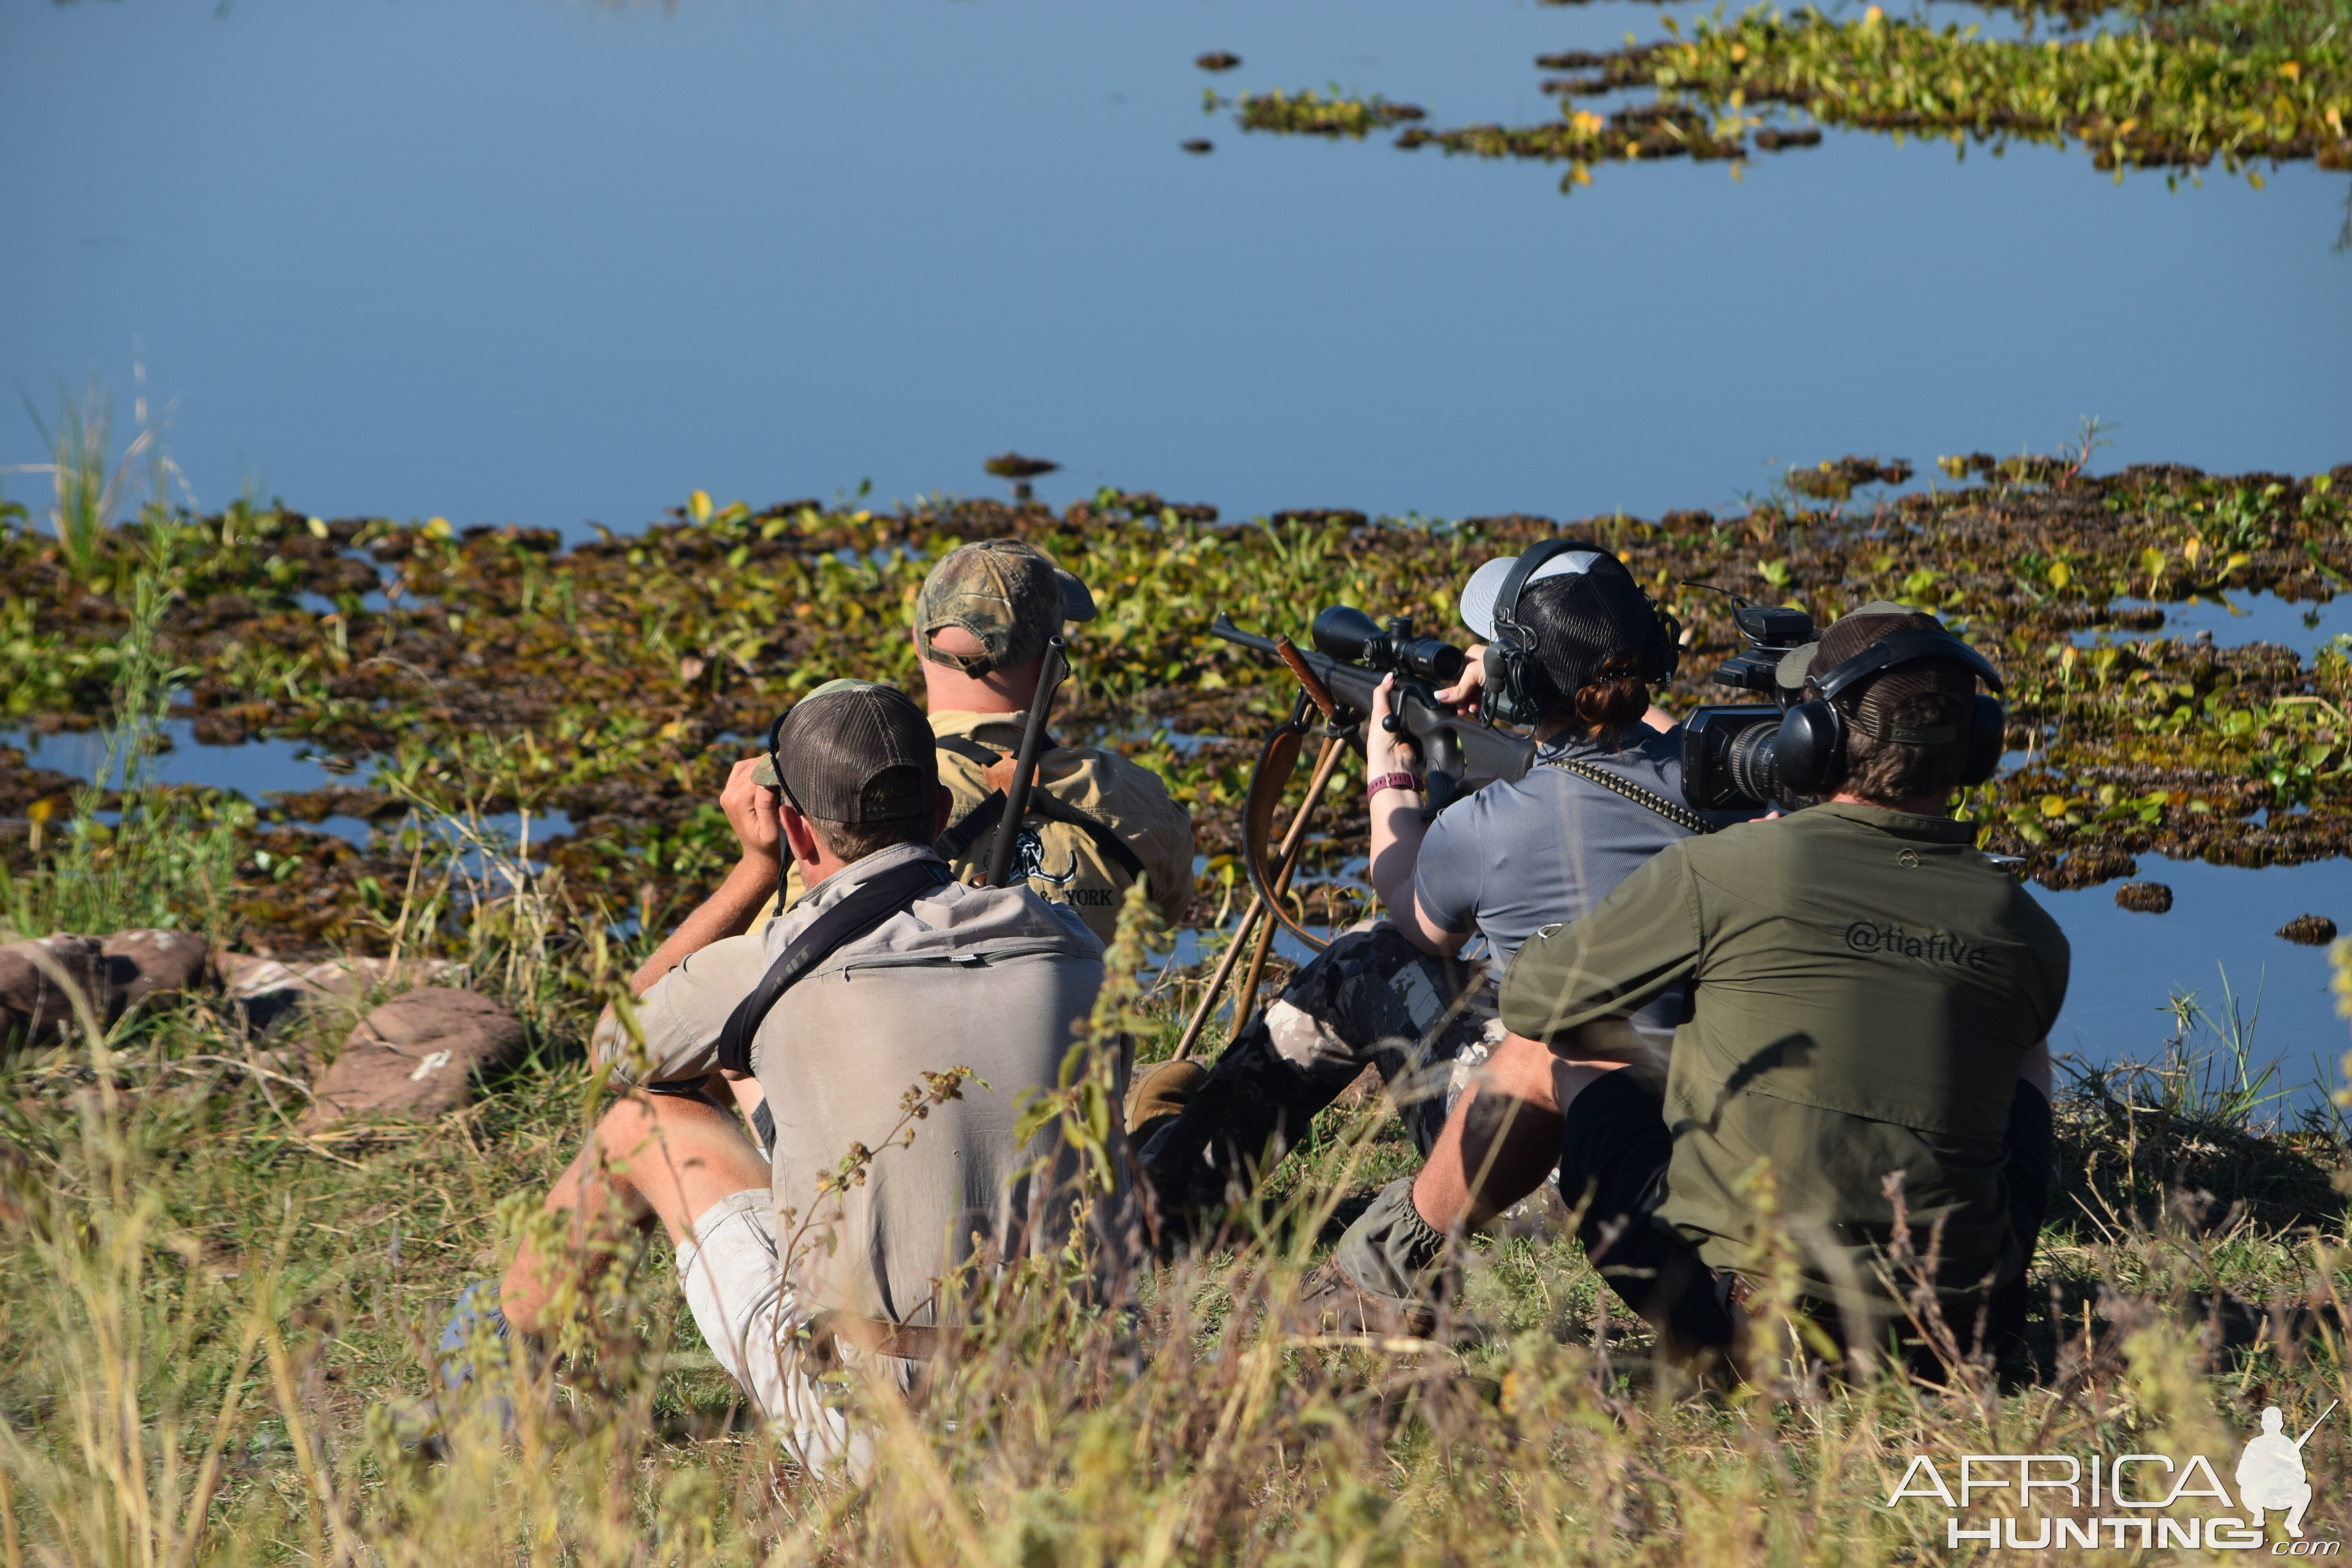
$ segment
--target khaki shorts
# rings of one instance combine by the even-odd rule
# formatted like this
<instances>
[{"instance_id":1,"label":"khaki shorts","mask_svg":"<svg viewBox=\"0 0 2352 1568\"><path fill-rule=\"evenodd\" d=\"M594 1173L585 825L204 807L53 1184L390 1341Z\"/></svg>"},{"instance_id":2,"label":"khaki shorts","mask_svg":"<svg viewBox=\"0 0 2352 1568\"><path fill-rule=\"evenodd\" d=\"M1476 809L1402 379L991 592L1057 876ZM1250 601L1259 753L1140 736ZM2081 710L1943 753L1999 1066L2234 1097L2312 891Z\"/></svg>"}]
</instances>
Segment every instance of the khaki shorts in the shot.
<instances>
[{"instance_id":1,"label":"khaki shorts","mask_svg":"<svg viewBox=\"0 0 2352 1568\"><path fill-rule=\"evenodd\" d=\"M918 1363L839 1346L824 1347L830 1354L811 1358L804 1332L815 1313L783 1280L774 1228L772 1191L761 1186L729 1194L692 1222L691 1237L677 1248L677 1267L690 1313L714 1356L806 1468L819 1468L843 1459L856 1477L868 1473L874 1453L871 1435L852 1427L842 1406L845 1389L822 1378L836 1367L856 1372L869 1366L904 1388L911 1383Z\"/></svg>"}]
</instances>

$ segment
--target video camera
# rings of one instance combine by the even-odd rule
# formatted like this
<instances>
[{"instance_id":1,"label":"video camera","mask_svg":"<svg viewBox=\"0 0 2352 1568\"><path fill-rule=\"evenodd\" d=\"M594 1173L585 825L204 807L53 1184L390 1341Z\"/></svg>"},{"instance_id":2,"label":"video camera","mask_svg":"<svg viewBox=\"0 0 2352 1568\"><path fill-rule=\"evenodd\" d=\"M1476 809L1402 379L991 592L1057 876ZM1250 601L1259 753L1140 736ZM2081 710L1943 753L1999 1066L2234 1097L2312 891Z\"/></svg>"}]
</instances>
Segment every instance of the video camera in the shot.
<instances>
[{"instance_id":1,"label":"video camera","mask_svg":"<svg viewBox=\"0 0 2352 1568\"><path fill-rule=\"evenodd\" d=\"M1790 652L1817 640L1819 634L1810 616L1795 608L1758 605L1731 594L1734 623L1748 645L1719 666L1713 674L1715 683L1767 696L1772 700L1697 708L1684 721L1683 785L1686 804L1702 812L1739 812L1770 808L1793 809L1804 802L1782 786L1776 753L1780 722L1786 710L1803 698L1803 687L1782 687L1778 680L1779 665Z\"/></svg>"}]
</instances>

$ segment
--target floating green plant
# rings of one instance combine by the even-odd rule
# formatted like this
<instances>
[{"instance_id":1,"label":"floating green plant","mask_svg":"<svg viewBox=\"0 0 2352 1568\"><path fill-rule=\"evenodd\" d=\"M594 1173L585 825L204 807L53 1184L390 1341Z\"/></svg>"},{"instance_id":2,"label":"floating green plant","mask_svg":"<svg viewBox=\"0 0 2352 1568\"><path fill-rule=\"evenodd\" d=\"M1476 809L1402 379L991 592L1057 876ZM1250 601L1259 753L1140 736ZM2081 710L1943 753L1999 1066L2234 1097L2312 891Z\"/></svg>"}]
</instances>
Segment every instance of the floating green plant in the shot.
<instances>
[{"instance_id":1,"label":"floating green plant","mask_svg":"<svg viewBox=\"0 0 2352 1568\"><path fill-rule=\"evenodd\" d=\"M1967 629L2008 676L2014 767L1963 804L1982 839L2053 886L2080 886L2129 876L2139 853L2250 864L2298 861L2352 850L2352 663L2340 646L2320 653L2096 636L2160 628L2163 602L2259 590L2315 602L2352 584L2351 465L2328 474L2210 476L2171 464L2089 473L2090 438L2057 454L1846 457L1799 468L1737 514L1394 521L1330 506L1226 525L1213 507L1108 489L1057 512L1037 503L941 499L881 511L851 502L717 505L701 493L647 530L564 546L553 532L232 509L177 521L156 656L184 671L175 699L201 741L278 736L308 743L351 781L267 802L240 876L240 908L283 943L362 942L381 927L420 854L409 804L533 816L535 849L582 901L656 921L700 894L732 842L712 800L726 762L751 750L780 708L825 679L854 670L919 688L904 622L929 563L964 539L1018 533L1045 545L1092 585L1103 614L1077 635L1059 729L1116 747L1160 772L1197 818L1210 916L1230 868L1255 741L1292 700L1276 675L1206 636L1213 614L1297 636L1321 606L1339 602L1458 636L1454 595L1477 560L1569 528L1605 542L1692 627L1692 647L1668 706L1714 700L1706 674L1735 641L1719 597L1679 585L1696 580L1804 606L1822 619L1874 597L1916 604ZM0 709L15 725L86 726L108 711L132 607L74 574L56 540L24 523L0 539ZM66 804L68 792L0 754L0 802ZM1307 868L1331 876L1362 848L1360 823L1339 821ZM331 815L376 824L363 847L299 829ZM109 531L106 559L140 557L145 524ZM0 845L20 873L35 858L23 836ZM572 830L549 839L544 819L560 810Z\"/></svg>"},{"instance_id":2,"label":"floating green plant","mask_svg":"<svg viewBox=\"0 0 2352 1568\"><path fill-rule=\"evenodd\" d=\"M1822 124L2003 148L2010 141L2084 146L2101 169L2197 170L2215 162L2260 184L2252 165L2308 160L2328 168L2352 168L2352 38L2342 26L2247 22L2234 27L2190 25L2226 7L2143 7L2164 17L2164 26L2021 40L1987 39L1978 29L1888 18L1875 5L1855 19L1759 5L1730 20L1697 18L1686 38L1674 17L1662 19L1671 37L1602 53L1577 51L1538 57L1539 67L1582 73L1543 83L1565 100L1559 119L1538 125L1406 129L1396 144L1482 156L1569 162L1563 189L1589 181L1592 163L1680 156L1724 161L1819 142ZM1270 93L1239 100L1244 129L1362 135L1382 124L1381 100ZM1575 107L1574 99L1648 89L1657 96L1603 114Z\"/></svg>"},{"instance_id":3,"label":"floating green plant","mask_svg":"<svg viewBox=\"0 0 2352 1568\"><path fill-rule=\"evenodd\" d=\"M1377 95L1367 98L1346 97L1335 86L1328 96L1311 89L1294 94L1278 91L1244 95L1237 103L1242 129L1360 139L1372 132L1424 118L1424 111L1415 105L1391 102ZM1206 108L1216 109L1223 101L1213 90L1207 93Z\"/></svg>"}]
</instances>

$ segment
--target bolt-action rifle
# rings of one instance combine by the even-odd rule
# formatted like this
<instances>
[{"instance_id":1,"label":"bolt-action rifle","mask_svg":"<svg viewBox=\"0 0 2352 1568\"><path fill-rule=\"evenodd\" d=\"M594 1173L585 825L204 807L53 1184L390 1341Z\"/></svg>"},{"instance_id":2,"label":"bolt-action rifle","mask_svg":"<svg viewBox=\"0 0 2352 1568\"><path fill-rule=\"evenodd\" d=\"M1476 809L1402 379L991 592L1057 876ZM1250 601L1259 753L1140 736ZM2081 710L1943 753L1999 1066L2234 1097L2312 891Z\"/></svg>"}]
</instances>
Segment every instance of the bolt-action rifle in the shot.
<instances>
[{"instance_id":1,"label":"bolt-action rifle","mask_svg":"<svg viewBox=\"0 0 2352 1568\"><path fill-rule=\"evenodd\" d=\"M1336 605L1318 614L1312 626L1313 652L1299 649L1286 637L1265 637L1241 631L1222 613L1210 628L1213 636L1285 663L1300 683L1302 692L1291 717L1265 742L1245 803L1242 856L1255 895L1178 1047L1178 1057L1189 1056L1258 919L1266 918L1235 1004L1234 1026L1250 1011L1277 921L1318 951L1328 945L1289 915L1284 902L1318 804L1336 768L1340 750L1356 738L1382 678L1396 676L1388 728L1412 740L1425 766L1425 798L1433 813L1490 783L1520 779L1533 763L1534 742L1438 701L1436 689L1458 681L1465 666L1465 653L1437 638L1413 637L1409 617L1392 618L1384 628L1360 611ZM1313 717L1320 713L1323 745L1307 795L1276 851L1273 844L1273 821L1283 789L1295 769Z\"/></svg>"},{"instance_id":2,"label":"bolt-action rifle","mask_svg":"<svg viewBox=\"0 0 2352 1568\"><path fill-rule=\"evenodd\" d=\"M1413 636L1409 617L1392 618L1384 628L1360 611L1336 605L1318 614L1312 626L1313 652L1299 650L1297 656L1322 683L1337 704L1358 722L1371 710L1373 691L1386 675L1395 674L1391 727L1416 743L1424 767L1427 805L1436 811L1493 782L1519 780L1533 763L1534 741L1437 701L1436 689L1457 682L1466 663L1464 652L1436 637ZM1282 658L1274 639L1242 632L1222 613L1211 627L1213 636L1272 658Z\"/></svg>"}]
</instances>

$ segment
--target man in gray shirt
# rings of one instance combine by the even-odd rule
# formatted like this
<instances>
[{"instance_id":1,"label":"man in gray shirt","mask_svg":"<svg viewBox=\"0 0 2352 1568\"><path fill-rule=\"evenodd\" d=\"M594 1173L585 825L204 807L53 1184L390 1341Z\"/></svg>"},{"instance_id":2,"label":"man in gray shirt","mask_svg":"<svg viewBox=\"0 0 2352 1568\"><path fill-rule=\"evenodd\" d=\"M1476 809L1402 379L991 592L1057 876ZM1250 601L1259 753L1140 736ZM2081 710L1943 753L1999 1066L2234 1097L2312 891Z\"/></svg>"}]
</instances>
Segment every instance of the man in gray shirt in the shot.
<instances>
[{"instance_id":1,"label":"man in gray shirt","mask_svg":"<svg viewBox=\"0 0 2352 1568\"><path fill-rule=\"evenodd\" d=\"M1076 915L1023 887L992 889L955 882L929 846L948 808L923 713L896 689L837 680L805 697L780 721L772 750L781 801L756 782L759 758L738 763L721 800L745 847L742 863L633 979L635 1007L606 1010L593 1045L619 1084L652 1088L704 1081L716 1070L755 1079L775 1120L772 1155L763 1159L731 1110L688 1093L629 1093L612 1105L547 1202L571 1219L574 1245L561 1257L519 1256L499 1289L507 1321L535 1333L559 1281L591 1259L596 1218L614 1209L669 1233L688 1306L713 1353L811 1466L843 1458L862 1472L871 1447L816 1380L835 1362L863 1363L904 1387L955 1322L972 1271L1066 1246L1083 1215L1103 1227L1096 1255L1105 1272L1118 1268L1124 1193L1084 1193L1081 1155L1056 1123L1016 1142L1017 1103L1025 1090L1052 1086L1100 986L1103 947ZM743 931L776 883L787 845L810 890L763 931ZM840 1174L855 1147L872 1152L849 1182Z\"/></svg>"}]
</instances>

